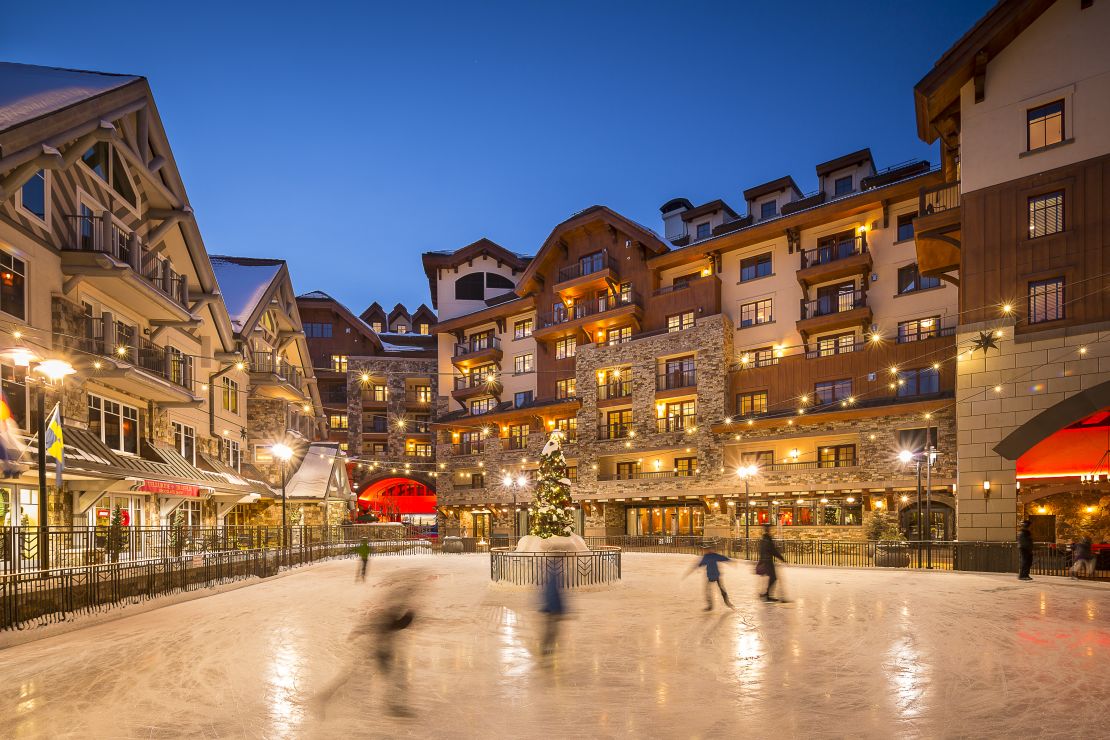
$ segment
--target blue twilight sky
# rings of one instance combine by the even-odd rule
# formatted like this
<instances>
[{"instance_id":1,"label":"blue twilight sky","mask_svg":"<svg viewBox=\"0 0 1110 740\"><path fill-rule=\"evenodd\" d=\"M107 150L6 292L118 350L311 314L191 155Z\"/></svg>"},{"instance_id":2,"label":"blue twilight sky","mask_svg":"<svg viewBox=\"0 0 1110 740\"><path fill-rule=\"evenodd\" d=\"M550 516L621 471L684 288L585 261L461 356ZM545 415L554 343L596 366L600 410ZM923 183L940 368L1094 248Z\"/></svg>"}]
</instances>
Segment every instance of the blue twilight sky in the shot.
<instances>
[{"instance_id":1,"label":"blue twilight sky","mask_svg":"<svg viewBox=\"0 0 1110 740\"><path fill-rule=\"evenodd\" d=\"M879 168L912 158L939 158L915 136L911 87L990 6L991 0L730 2L397 2L139 3L106 6L55 1L10 3L0 21L1 57L10 61L146 75L150 82L209 252L287 258L297 292L324 289L358 312L373 300L414 306L430 298L418 256L425 250L453 249L485 236L515 251L532 253L559 221L590 204L603 204L660 231L659 205L683 195L696 203L719 197L743 213L742 189L790 173L805 192L816 188L815 163L870 145Z\"/></svg>"}]
</instances>

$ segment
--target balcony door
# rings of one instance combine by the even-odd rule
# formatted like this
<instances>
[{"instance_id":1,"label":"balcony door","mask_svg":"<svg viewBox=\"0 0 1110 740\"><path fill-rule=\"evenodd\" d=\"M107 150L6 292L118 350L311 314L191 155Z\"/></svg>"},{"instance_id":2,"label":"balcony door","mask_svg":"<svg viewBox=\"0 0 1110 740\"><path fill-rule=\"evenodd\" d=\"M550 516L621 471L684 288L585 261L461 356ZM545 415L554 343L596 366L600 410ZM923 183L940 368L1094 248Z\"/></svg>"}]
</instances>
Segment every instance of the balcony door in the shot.
<instances>
[{"instance_id":1,"label":"balcony door","mask_svg":"<svg viewBox=\"0 0 1110 740\"><path fill-rule=\"evenodd\" d=\"M817 296L818 306L817 315L824 315L851 310L854 306L855 285L852 281L834 285L817 288Z\"/></svg>"}]
</instances>

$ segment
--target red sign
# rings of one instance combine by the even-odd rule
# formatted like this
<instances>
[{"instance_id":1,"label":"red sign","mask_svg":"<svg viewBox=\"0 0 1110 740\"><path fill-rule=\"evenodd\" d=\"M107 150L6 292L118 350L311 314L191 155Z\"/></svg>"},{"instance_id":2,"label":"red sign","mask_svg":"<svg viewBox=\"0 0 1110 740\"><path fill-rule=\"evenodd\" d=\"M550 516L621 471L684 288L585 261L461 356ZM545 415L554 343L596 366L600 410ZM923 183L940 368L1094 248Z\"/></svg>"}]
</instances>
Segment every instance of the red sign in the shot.
<instances>
[{"instance_id":1,"label":"red sign","mask_svg":"<svg viewBox=\"0 0 1110 740\"><path fill-rule=\"evenodd\" d=\"M96 520L98 525L107 526L111 520L111 513L109 509L105 508L100 508L96 510ZM121 524L124 526L130 526L130 514L128 510L121 508L120 512L121 516Z\"/></svg>"},{"instance_id":2,"label":"red sign","mask_svg":"<svg viewBox=\"0 0 1110 740\"><path fill-rule=\"evenodd\" d=\"M200 489L198 486L151 480L144 480L143 485L138 489L141 491L164 495L170 495L190 497L199 497Z\"/></svg>"}]
</instances>

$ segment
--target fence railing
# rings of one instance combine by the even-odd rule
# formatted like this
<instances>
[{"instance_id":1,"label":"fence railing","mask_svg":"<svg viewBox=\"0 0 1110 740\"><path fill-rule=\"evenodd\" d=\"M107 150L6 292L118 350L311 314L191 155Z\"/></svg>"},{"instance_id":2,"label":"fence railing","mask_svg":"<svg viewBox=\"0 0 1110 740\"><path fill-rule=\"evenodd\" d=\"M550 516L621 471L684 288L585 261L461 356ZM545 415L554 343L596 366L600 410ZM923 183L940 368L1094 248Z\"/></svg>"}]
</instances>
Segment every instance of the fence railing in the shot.
<instances>
[{"instance_id":1,"label":"fence railing","mask_svg":"<svg viewBox=\"0 0 1110 740\"><path fill-rule=\"evenodd\" d=\"M614 424L605 424L598 427L598 438L602 440L608 440L623 439L632 436L633 428L631 424L623 424L618 423Z\"/></svg>"},{"instance_id":2,"label":"fence railing","mask_svg":"<svg viewBox=\"0 0 1110 740\"><path fill-rule=\"evenodd\" d=\"M866 291L856 290L832 295L825 295L811 301L801 300L801 320L845 312L860 308L866 307Z\"/></svg>"},{"instance_id":3,"label":"fence railing","mask_svg":"<svg viewBox=\"0 0 1110 740\"><path fill-rule=\"evenodd\" d=\"M688 414L684 415L670 415L656 419L657 431L661 433L687 431L696 427L696 414Z\"/></svg>"},{"instance_id":4,"label":"fence railing","mask_svg":"<svg viewBox=\"0 0 1110 740\"><path fill-rule=\"evenodd\" d=\"M480 336L473 337L464 342L455 344L454 357L462 357L488 350L501 350L500 339L495 336Z\"/></svg>"},{"instance_id":5,"label":"fence railing","mask_svg":"<svg viewBox=\"0 0 1110 740\"><path fill-rule=\"evenodd\" d=\"M610 311L626 305L641 305L640 296L636 291L627 291L619 293L609 293L603 296L592 298L584 298L569 308L563 308L539 314L538 319L541 327L548 327Z\"/></svg>"},{"instance_id":6,"label":"fence railing","mask_svg":"<svg viewBox=\"0 0 1110 740\"><path fill-rule=\"evenodd\" d=\"M924 216L952 209L960 206L960 185L959 181L943 183L939 185L923 188L919 192L919 207L918 216Z\"/></svg>"},{"instance_id":7,"label":"fence railing","mask_svg":"<svg viewBox=\"0 0 1110 740\"><path fill-rule=\"evenodd\" d=\"M801 269L818 266L845 259L854 256L867 253L867 244L863 235L835 240L831 240L813 249L801 251Z\"/></svg>"},{"instance_id":8,"label":"fence railing","mask_svg":"<svg viewBox=\"0 0 1110 740\"><path fill-rule=\"evenodd\" d=\"M657 375L656 384L656 390L669 390L696 386L696 370L692 368L691 369L666 371Z\"/></svg>"},{"instance_id":9,"label":"fence railing","mask_svg":"<svg viewBox=\"0 0 1110 740\"><path fill-rule=\"evenodd\" d=\"M598 385L598 400L607 400L621 398L631 397L632 393L632 380L624 380L622 381L613 381L606 383L602 383Z\"/></svg>"},{"instance_id":10,"label":"fence railing","mask_svg":"<svg viewBox=\"0 0 1110 740\"><path fill-rule=\"evenodd\" d=\"M188 389L192 391L193 371L192 357L172 348L156 345L144 336L139 336L135 327L100 317L84 317L84 336L76 340L80 351L130 363L150 373Z\"/></svg>"},{"instance_id":11,"label":"fence railing","mask_svg":"<svg viewBox=\"0 0 1110 740\"><path fill-rule=\"evenodd\" d=\"M276 356L273 352L256 351L250 353L250 371L253 373L274 375L299 391L303 391L304 383L304 376L300 369L296 368L283 358Z\"/></svg>"},{"instance_id":12,"label":"fence railing","mask_svg":"<svg viewBox=\"0 0 1110 740\"><path fill-rule=\"evenodd\" d=\"M602 252L580 259L578 263L561 268L558 272L556 282L562 282L607 270L617 271L617 261L608 255L607 249Z\"/></svg>"},{"instance_id":13,"label":"fence railing","mask_svg":"<svg viewBox=\"0 0 1110 740\"><path fill-rule=\"evenodd\" d=\"M619 547L601 547L583 552L514 552L508 548L496 547L490 549L490 576L492 581L523 585L542 586L554 578L563 589L614 582L621 579L621 552Z\"/></svg>"}]
</instances>

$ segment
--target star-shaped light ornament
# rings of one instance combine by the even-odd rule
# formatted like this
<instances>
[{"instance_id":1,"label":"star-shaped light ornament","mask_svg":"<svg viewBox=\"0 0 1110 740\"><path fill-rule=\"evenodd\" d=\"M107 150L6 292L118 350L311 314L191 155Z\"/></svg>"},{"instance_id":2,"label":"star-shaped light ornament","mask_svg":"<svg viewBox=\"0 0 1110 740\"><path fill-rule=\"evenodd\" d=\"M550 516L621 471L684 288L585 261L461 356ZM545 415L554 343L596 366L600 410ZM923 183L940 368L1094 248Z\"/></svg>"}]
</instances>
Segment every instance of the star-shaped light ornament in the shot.
<instances>
[{"instance_id":1,"label":"star-shaped light ornament","mask_svg":"<svg viewBox=\"0 0 1110 740\"><path fill-rule=\"evenodd\" d=\"M983 350L985 354L989 349L1000 349L994 332L985 332L981 331L978 337L972 340L974 345L971 351L973 353L978 350Z\"/></svg>"}]
</instances>

